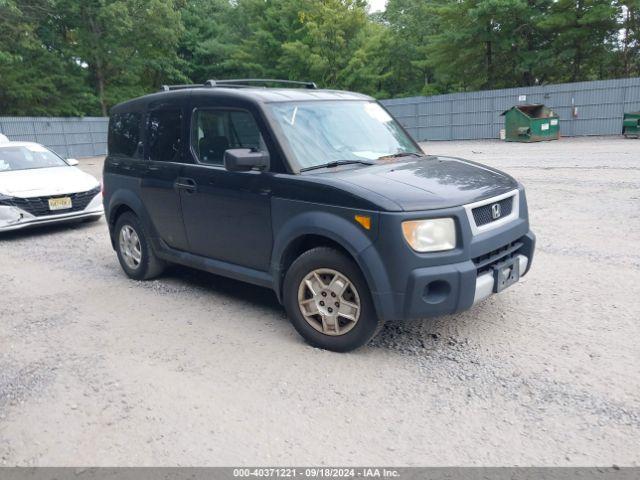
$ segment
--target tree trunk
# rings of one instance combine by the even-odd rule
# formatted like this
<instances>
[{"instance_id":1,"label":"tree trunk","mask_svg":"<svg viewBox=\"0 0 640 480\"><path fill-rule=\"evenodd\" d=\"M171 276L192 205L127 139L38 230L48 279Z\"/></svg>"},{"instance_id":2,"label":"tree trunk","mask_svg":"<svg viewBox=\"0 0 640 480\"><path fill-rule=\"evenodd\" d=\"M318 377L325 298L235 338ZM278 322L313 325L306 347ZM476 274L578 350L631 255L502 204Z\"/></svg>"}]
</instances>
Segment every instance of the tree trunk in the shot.
<instances>
[{"instance_id":1,"label":"tree trunk","mask_svg":"<svg viewBox=\"0 0 640 480\"><path fill-rule=\"evenodd\" d=\"M580 73L582 60L582 51L581 44L578 42L574 43L575 53L573 60L571 79L572 82L578 81L580 77ZM577 30L582 28L579 21L582 17L583 7L583 2L579 0L576 4L576 10L575 21L572 27Z\"/></svg>"},{"instance_id":2,"label":"tree trunk","mask_svg":"<svg viewBox=\"0 0 640 480\"><path fill-rule=\"evenodd\" d=\"M96 59L95 73L96 77L97 85L97 91L101 109L102 116L105 117L108 115L108 111L105 96L105 81L103 68L102 63L100 59Z\"/></svg>"},{"instance_id":3,"label":"tree trunk","mask_svg":"<svg viewBox=\"0 0 640 480\"><path fill-rule=\"evenodd\" d=\"M576 52L574 56L572 72L571 79L572 83L580 80L580 74L582 58L582 54L581 47L576 44Z\"/></svg>"},{"instance_id":4,"label":"tree trunk","mask_svg":"<svg viewBox=\"0 0 640 480\"><path fill-rule=\"evenodd\" d=\"M105 69L98 47L94 51L94 71L96 82L96 89L101 109L102 115L106 117L108 113L107 103L105 97L105 86L106 82L105 73ZM93 45L99 45L102 39L101 30L92 17L89 17L88 22L93 39Z\"/></svg>"},{"instance_id":5,"label":"tree trunk","mask_svg":"<svg viewBox=\"0 0 640 480\"><path fill-rule=\"evenodd\" d=\"M487 25L487 39L485 43L485 58L486 64L487 82L487 86L490 87L494 84L493 57L491 35L491 24L490 21Z\"/></svg>"},{"instance_id":6,"label":"tree trunk","mask_svg":"<svg viewBox=\"0 0 640 480\"><path fill-rule=\"evenodd\" d=\"M623 49L623 76L629 76L630 74L629 50L630 48L630 27L632 12L632 7L629 5L627 5L626 14L624 20L624 24Z\"/></svg>"},{"instance_id":7,"label":"tree trunk","mask_svg":"<svg viewBox=\"0 0 640 480\"><path fill-rule=\"evenodd\" d=\"M530 17L524 21L528 22L526 27L525 34L527 50L527 54L535 51L535 44L534 40L535 28L533 24L533 20ZM530 65L526 65L528 66L523 74L523 82L525 86L532 86L535 82L535 78ZM535 0L528 0L529 14L532 15L536 4ZM515 51L513 55L518 55Z\"/></svg>"}]
</instances>

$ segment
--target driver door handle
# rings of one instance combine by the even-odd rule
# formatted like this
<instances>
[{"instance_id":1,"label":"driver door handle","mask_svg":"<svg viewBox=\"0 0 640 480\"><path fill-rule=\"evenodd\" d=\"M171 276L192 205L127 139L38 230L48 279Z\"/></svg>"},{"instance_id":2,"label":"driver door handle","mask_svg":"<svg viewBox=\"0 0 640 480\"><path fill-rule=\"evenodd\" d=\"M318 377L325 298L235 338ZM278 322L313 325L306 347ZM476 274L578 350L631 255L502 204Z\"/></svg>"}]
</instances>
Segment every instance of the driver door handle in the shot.
<instances>
[{"instance_id":1,"label":"driver door handle","mask_svg":"<svg viewBox=\"0 0 640 480\"><path fill-rule=\"evenodd\" d=\"M197 186L196 181L190 178L180 177L175 181L174 187L179 190L184 190L189 193L195 193L197 190Z\"/></svg>"}]
</instances>

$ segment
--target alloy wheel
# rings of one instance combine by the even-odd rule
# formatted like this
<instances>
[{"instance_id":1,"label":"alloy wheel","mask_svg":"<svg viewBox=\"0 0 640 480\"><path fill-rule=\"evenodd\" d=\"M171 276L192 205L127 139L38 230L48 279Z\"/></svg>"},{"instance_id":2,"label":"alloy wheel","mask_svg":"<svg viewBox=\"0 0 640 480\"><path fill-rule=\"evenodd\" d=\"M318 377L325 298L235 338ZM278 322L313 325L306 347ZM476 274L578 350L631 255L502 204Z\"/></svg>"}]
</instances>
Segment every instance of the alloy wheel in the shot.
<instances>
[{"instance_id":1,"label":"alloy wheel","mask_svg":"<svg viewBox=\"0 0 640 480\"><path fill-rule=\"evenodd\" d=\"M141 243L138 234L132 226L128 225L123 225L119 234L119 245L121 254L126 265L133 270L136 270L139 266L142 258Z\"/></svg>"},{"instance_id":2,"label":"alloy wheel","mask_svg":"<svg viewBox=\"0 0 640 480\"><path fill-rule=\"evenodd\" d=\"M343 273L330 269L316 269L306 275L300 284L298 291L298 302L301 313L309 325L321 333L332 336L344 335L354 328L359 319L361 308L360 297L354 284Z\"/></svg>"}]
</instances>

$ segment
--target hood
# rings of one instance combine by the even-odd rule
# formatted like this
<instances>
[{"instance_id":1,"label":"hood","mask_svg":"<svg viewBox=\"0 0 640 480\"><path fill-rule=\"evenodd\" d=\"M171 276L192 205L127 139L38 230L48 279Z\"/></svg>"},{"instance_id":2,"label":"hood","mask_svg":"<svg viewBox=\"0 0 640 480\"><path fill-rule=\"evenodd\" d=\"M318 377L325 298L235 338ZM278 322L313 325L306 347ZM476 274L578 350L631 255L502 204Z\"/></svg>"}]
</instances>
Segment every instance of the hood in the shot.
<instances>
[{"instance_id":1,"label":"hood","mask_svg":"<svg viewBox=\"0 0 640 480\"><path fill-rule=\"evenodd\" d=\"M334 179L370 190L398 204L402 210L409 211L437 209L463 205L494 196L516 189L518 184L513 178L506 174L486 166L457 158L434 156L412 159L397 159L390 163L379 164L371 167L342 169L333 173Z\"/></svg>"},{"instance_id":2,"label":"hood","mask_svg":"<svg viewBox=\"0 0 640 480\"><path fill-rule=\"evenodd\" d=\"M25 198L66 194L88 191L99 185L98 181L93 177L75 167L58 167L0 172L0 193L14 197Z\"/></svg>"}]
</instances>

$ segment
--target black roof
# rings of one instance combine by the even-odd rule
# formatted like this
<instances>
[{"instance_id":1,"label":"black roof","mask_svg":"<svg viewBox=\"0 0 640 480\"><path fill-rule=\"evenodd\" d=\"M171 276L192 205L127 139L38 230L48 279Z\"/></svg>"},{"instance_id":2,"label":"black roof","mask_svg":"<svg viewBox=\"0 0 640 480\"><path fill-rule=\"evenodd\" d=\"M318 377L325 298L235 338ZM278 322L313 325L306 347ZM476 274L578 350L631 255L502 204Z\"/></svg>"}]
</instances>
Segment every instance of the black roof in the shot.
<instances>
[{"instance_id":1,"label":"black roof","mask_svg":"<svg viewBox=\"0 0 640 480\"><path fill-rule=\"evenodd\" d=\"M190 97L203 95L228 99L242 100L253 103L266 103L296 101L341 100L373 100L373 98L366 95L353 92L334 90L299 88L275 88L253 87L239 88L218 86L212 87L203 85L190 88L183 88L158 92L140 97L118 104L111 109L112 113L141 110L149 103L157 101L161 102L165 100L177 101L181 99L186 99Z\"/></svg>"}]
</instances>

